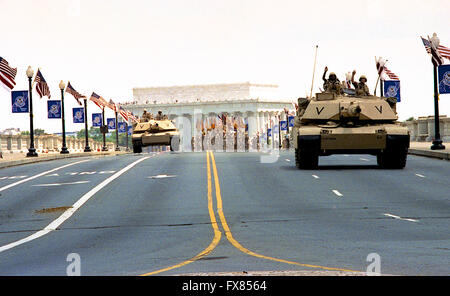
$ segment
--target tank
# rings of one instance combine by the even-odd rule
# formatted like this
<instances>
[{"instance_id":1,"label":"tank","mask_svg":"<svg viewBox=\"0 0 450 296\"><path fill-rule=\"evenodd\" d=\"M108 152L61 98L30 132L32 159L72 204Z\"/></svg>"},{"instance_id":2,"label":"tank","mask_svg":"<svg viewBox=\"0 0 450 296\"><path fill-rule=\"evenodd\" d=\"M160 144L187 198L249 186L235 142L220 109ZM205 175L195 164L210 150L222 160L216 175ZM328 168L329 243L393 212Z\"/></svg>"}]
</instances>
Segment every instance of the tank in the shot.
<instances>
[{"instance_id":1,"label":"tank","mask_svg":"<svg viewBox=\"0 0 450 296\"><path fill-rule=\"evenodd\" d=\"M345 93L339 94L328 92L317 93L312 99L298 98L298 108L293 129L291 130L290 139L295 149L296 166L301 169L314 169L318 167L319 156L326 156L334 154L370 154L376 156L378 165L383 168L396 169L401 169L405 168L410 140L409 130L397 121L396 104L396 99L374 96L357 96L348 88Z\"/></svg>"},{"instance_id":2,"label":"tank","mask_svg":"<svg viewBox=\"0 0 450 296\"><path fill-rule=\"evenodd\" d=\"M171 151L179 151L180 134L174 123L170 119L159 120L155 120L151 119L146 122L139 122L133 126L132 140L133 150L134 153L142 153L142 147L160 145L170 145Z\"/></svg>"}]
</instances>

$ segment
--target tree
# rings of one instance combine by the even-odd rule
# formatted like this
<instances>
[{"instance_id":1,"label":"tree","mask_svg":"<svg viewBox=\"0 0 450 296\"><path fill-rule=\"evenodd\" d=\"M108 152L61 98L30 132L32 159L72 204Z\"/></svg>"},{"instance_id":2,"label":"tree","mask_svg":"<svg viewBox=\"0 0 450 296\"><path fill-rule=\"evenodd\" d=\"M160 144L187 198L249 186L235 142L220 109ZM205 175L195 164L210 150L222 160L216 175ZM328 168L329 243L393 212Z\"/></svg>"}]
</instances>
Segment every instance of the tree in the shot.
<instances>
[{"instance_id":1,"label":"tree","mask_svg":"<svg viewBox=\"0 0 450 296\"><path fill-rule=\"evenodd\" d=\"M102 134L100 133L100 129L96 127L92 127L92 125L89 130L89 138L99 142L103 141ZM85 139L85 129L81 129L81 130L77 132L77 139Z\"/></svg>"},{"instance_id":2,"label":"tree","mask_svg":"<svg viewBox=\"0 0 450 296\"><path fill-rule=\"evenodd\" d=\"M103 142L103 136L99 128L95 127L91 127L89 130L89 138L99 142ZM109 135L106 136L106 142L111 142L116 143L116 131L112 131ZM119 133L119 146L126 146L126 134L124 133ZM86 130L82 129L81 130L77 132L77 139L85 139L85 131ZM131 136L129 136L128 139L128 147L131 147Z\"/></svg>"},{"instance_id":3,"label":"tree","mask_svg":"<svg viewBox=\"0 0 450 296\"><path fill-rule=\"evenodd\" d=\"M46 130L40 129L34 129L34 135L38 136L40 135L44 135L46 134L45 131ZM21 135L30 135L30 132L28 131L21 131Z\"/></svg>"}]
</instances>

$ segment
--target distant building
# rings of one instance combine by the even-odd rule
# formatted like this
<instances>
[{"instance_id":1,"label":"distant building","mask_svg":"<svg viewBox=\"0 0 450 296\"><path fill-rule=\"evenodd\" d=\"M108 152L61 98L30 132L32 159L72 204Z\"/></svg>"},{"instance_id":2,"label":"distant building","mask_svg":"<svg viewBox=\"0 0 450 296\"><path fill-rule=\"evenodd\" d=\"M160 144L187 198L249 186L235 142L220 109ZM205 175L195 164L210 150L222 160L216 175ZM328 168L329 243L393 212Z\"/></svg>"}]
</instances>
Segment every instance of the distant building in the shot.
<instances>
[{"instance_id":1,"label":"distant building","mask_svg":"<svg viewBox=\"0 0 450 296\"><path fill-rule=\"evenodd\" d=\"M287 109L293 111L293 98L283 99L279 97L277 85L265 84L255 84L248 82L243 83L198 85L178 86L133 88L133 102L126 104L125 108L131 110L136 116L141 116L144 109L154 114L160 110L170 118L176 120L177 125L180 130L190 126L192 135L200 117L203 123L205 119L218 119L224 115L228 117L241 117L248 126L248 135L253 136L257 134L266 134L267 130L278 123L278 114L281 120L286 120L283 110Z\"/></svg>"},{"instance_id":2,"label":"distant building","mask_svg":"<svg viewBox=\"0 0 450 296\"><path fill-rule=\"evenodd\" d=\"M0 135L20 135L21 133L20 128L8 128L2 131L0 131Z\"/></svg>"}]
</instances>

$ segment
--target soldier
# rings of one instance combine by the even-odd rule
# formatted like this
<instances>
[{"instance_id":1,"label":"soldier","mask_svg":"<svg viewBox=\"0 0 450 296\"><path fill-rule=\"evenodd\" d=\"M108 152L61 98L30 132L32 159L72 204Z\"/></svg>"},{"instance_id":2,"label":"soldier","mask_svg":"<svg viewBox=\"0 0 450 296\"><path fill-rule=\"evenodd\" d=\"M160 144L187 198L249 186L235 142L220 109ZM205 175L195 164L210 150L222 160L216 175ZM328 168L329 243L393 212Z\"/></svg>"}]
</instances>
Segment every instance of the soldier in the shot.
<instances>
[{"instance_id":1,"label":"soldier","mask_svg":"<svg viewBox=\"0 0 450 296\"><path fill-rule=\"evenodd\" d=\"M150 118L150 114L148 113L146 109L145 108L141 117L141 120L139 121L144 122L148 122Z\"/></svg>"},{"instance_id":2,"label":"soldier","mask_svg":"<svg viewBox=\"0 0 450 296\"><path fill-rule=\"evenodd\" d=\"M361 75L358 82L357 83L354 79L356 72L355 69L352 73L352 76L351 81L355 88L356 94L358 96L366 96L370 95L370 93L367 84L366 86L367 79L365 75Z\"/></svg>"},{"instance_id":3,"label":"soldier","mask_svg":"<svg viewBox=\"0 0 450 296\"><path fill-rule=\"evenodd\" d=\"M323 87L324 87L324 91L329 92L333 92L339 94L343 93L342 87L339 80L334 72L330 72L328 79L325 78L328 69L329 68L325 67L323 76L322 78L324 82Z\"/></svg>"},{"instance_id":4,"label":"soldier","mask_svg":"<svg viewBox=\"0 0 450 296\"><path fill-rule=\"evenodd\" d=\"M161 110L157 112L159 113L157 114L155 119L158 120L163 120L163 115Z\"/></svg>"}]
</instances>

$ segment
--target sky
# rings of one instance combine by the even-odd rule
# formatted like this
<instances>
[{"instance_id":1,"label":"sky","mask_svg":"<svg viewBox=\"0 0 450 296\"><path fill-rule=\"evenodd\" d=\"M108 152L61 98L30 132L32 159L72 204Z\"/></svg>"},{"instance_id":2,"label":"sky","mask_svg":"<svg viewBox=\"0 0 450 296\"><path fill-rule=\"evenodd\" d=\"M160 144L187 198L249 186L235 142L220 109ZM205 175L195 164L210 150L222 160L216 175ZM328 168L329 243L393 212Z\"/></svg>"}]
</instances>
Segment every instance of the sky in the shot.
<instances>
[{"instance_id":1,"label":"sky","mask_svg":"<svg viewBox=\"0 0 450 296\"><path fill-rule=\"evenodd\" d=\"M434 114L433 89L433 67L420 39L436 32L443 46L450 47L450 30L448 16L450 0L418 1L395 1L359 0L355 1L243 0L127 0L0 0L0 20L4 25L0 39L0 55L18 70L15 90L28 90L26 71L29 65L36 71L40 68L49 85L52 99L60 99L59 81L70 82L77 91L89 97L93 91L104 97L119 102L132 101L132 88L142 87L247 82L279 85L280 97L294 101L301 96L309 95L313 78L315 46L318 45L316 69L314 77L314 93L322 84L321 78L325 65L343 81L348 71L356 70L356 78L363 74L367 76L369 89L373 92L377 78L375 58L380 56L388 60L386 66L400 77L402 102L398 103L397 108L400 120ZM11 94L0 87L0 130L11 127L29 130L29 114L11 114ZM61 132L61 120L47 118L47 97L41 98L33 91L34 126L50 133ZM78 106L71 94L65 94L66 131L76 131L84 128L84 124L73 124L70 116L72 108ZM450 95L440 95L440 114L450 116ZM89 103L88 112L101 112L95 104ZM113 117L112 111L107 111L106 117Z\"/></svg>"}]
</instances>

